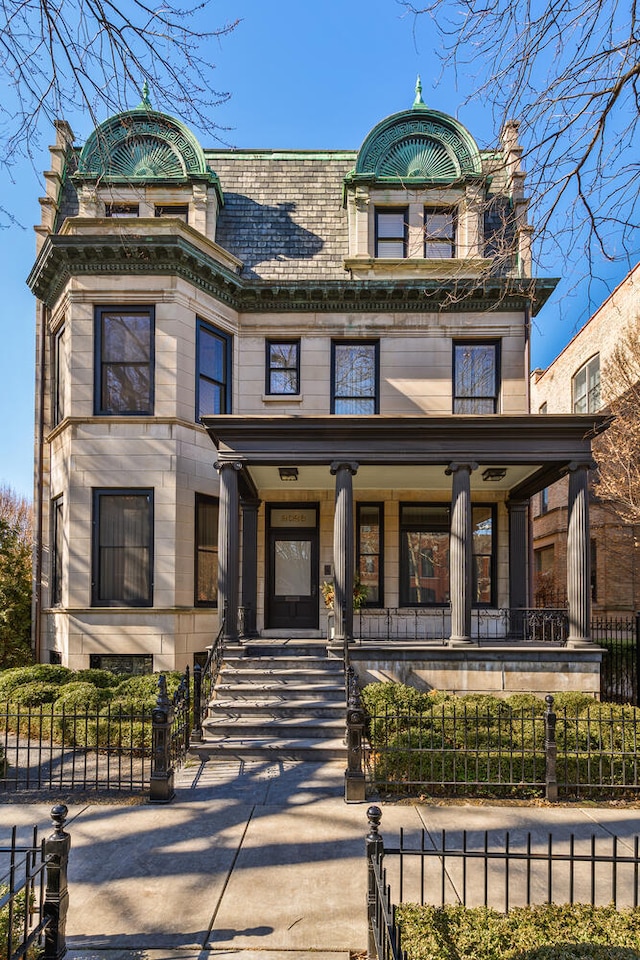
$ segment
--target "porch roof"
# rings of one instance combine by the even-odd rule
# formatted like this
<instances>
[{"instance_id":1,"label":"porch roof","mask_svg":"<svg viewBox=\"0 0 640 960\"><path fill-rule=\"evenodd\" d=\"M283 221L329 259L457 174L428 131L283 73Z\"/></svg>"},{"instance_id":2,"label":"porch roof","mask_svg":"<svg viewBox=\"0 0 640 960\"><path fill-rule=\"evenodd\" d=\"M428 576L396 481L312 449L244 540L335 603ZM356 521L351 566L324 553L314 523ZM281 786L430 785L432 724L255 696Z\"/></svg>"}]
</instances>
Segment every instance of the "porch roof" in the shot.
<instances>
[{"instance_id":1,"label":"porch roof","mask_svg":"<svg viewBox=\"0 0 640 960\"><path fill-rule=\"evenodd\" d=\"M510 499L525 499L562 477L572 462L590 462L592 438L607 427L611 418L605 414L571 415L514 415L450 416L442 417L375 415L354 417L337 415L306 416L235 415L231 414L201 418L216 448L220 462L237 461L248 467L257 487L281 487L277 467L289 465L326 468L332 461L355 461L362 467L386 467L384 484L377 470L374 486L406 489L414 486L411 467L445 467L452 462L476 462L480 468L472 477L476 484L482 483L481 474L488 467L507 467L505 478L490 485L492 489L506 491ZM307 471L315 487L333 486L333 480L327 469ZM426 477L422 474L420 486L424 487Z\"/></svg>"}]
</instances>

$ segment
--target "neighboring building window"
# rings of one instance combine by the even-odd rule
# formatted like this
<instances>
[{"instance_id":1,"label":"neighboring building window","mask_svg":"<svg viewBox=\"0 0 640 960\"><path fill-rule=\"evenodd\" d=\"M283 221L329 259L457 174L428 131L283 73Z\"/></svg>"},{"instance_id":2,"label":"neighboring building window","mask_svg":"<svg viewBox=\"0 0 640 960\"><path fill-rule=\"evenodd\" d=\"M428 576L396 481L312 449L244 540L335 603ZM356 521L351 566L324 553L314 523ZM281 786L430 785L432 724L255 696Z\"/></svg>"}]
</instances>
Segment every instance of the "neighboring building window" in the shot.
<instances>
[{"instance_id":1,"label":"neighboring building window","mask_svg":"<svg viewBox=\"0 0 640 960\"><path fill-rule=\"evenodd\" d=\"M400 562L400 602L402 606L443 605L449 603L449 545L450 511L448 505L428 505L411 503L400 505L400 533L401 539Z\"/></svg>"},{"instance_id":2,"label":"neighboring building window","mask_svg":"<svg viewBox=\"0 0 640 960\"><path fill-rule=\"evenodd\" d=\"M195 602L196 606L217 606L218 570L218 524L219 502L217 498L212 497L201 494L196 494L195 541L195 585L196 589Z\"/></svg>"},{"instance_id":3,"label":"neighboring building window","mask_svg":"<svg viewBox=\"0 0 640 960\"><path fill-rule=\"evenodd\" d=\"M63 499L61 495L52 501L51 518L51 579L50 600L51 606L61 605L62 597L64 528L63 521Z\"/></svg>"},{"instance_id":4,"label":"neighboring building window","mask_svg":"<svg viewBox=\"0 0 640 960\"><path fill-rule=\"evenodd\" d=\"M65 413L64 408L66 361L64 340L65 328L63 325L56 333L53 340L53 380L52 413L53 426L59 424L64 418Z\"/></svg>"},{"instance_id":5,"label":"neighboring building window","mask_svg":"<svg viewBox=\"0 0 640 960\"><path fill-rule=\"evenodd\" d=\"M198 321L197 336L197 384L196 415L197 419L207 415L231 413L231 337L219 329L204 321Z\"/></svg>"},{"instance_id":6,"label":"neighboring building window","mask_svg":"<svg viewBox=\"0 0 640 960\"><path fill-rule=\"evenodd\" d=\"M597 544L595 539L591 539L590 544L590 571L591 593L591 600L596 603L598 599L597 582Z\"/></svg>"},{"instance_id":7,"label":"neighboring building window","mask_svg":"<svg viewBox=\"0 0 640 960\"><path fill-rule=\"evenodd\" d=\"M540 493L540 515L544 515L548 512L549 504L549 488L545 487Z\"/></svg>"},{"instance_id":8,"label":"neighboring building window","mask_svg":"<svg viewBox=\"0 0 640 960\"><path fill-rule=\"evenodd\" d=\"M168 205L155 205L155 217L169 217L178 218L188 224L189 210L188 205Z\"/></svg>"},{"instance_id":9,"label":"neighboring building window","mask_svg":"<svg viewBox=\"0 0 640 960\"><path fill-rule=\"evenodd\" d=\"M93 559L92 604L96 606L151 606L153 601L153 492L149 490L107 490L94 490L93 521Z\"/></svg>"},{"instance_id":10,"label":"neighboring building window","mask_svg":"<svg viewBox=\"0 0 640 960\"><path fill-rule=\"evenodd\" d=\"M488 414L497 412L499 375L498 365L499 361L498 343L472 343L454 343L454 370L453 375L454 387L453 414Z\"/></svg>"},{"instance_id":11,"label":"neighboring building window","mask_svg":"<svg viewBox=\"0 0 640 960\"><path fill-rule=\"evenodd\" d=\"M472 507L473 566L472 577L473 588L472 603L476 606L491 606L494 602L495 561L496 553L494 548L495 530L495 505L477 505Z\"/></svg>"},{"instance_id":12,"label":"neighboring building window","mask_svg":"<svg viewBox=\"0 0 640 960\"><path fill-rule=\"evenodd\" d=\"M137 309L96 307L95 335L96 353L96 385L95 414L116 415L151 415L153 411L154 349L154 308Z\"/></svg>"},{"instance_id":13,"label":"neighboring building window","mask_svg":"<svg viewBox=\"0 0 640 960\"><path fill-rule=\"evenodd\" d=\"M383 547L383 505L379 503L357 503L357 536L356 567L361 581L367 590L366 606L373 607L379 607L383 605L383 571L382 567Z\"/></svg>"},{"instance_id":14,"label":"neighboring building window","mask_svg":"<svg viewBox=\"0 0 640 960\"><path fill-rule=\"evenodd\" d=\"M153 656L149 654L115 655L90 654L90 668L106 670L115 674L133 676L153 673Z\"/></svg>"},{"instance_id":15,"label":"neighboring building window","mask_svg":"<svg viewBox=\"0 0 640 960\"><path fill-rule=\"evenodd\" d=\"M601 407L600 386L600 360L598 353L579 369L572 379L573 413L591 413L596 411Z\"/></svg>"},{"instance_id":16,"label":"neighboring building window","mask_svg":"<svg viewBox=\"0 0 640 960\"><path fill-rule=\"evenodd\" d=\"M446 208L425 208L424 215L424 257L431 259L442 259L455 257L455 236L456 226L454 210Z\"/></svg>"},{"instance_id":17,"label":"neighboring building window","mask_svg":"<svg viewBox=\"0 0 640 960\"><path fill-rule=\"evenodd\" d=\"M380 258L407 258L407 240L408 212L407 208L377 208L375 212L375 257Z\"/></svg>"},{"instance_id":18,"label":"neighboring building window","mask_svg":"<svg viewBox=\"0 0 640 960\"><path fill-rule=\"evenodd\" d=\"M118 204L106 204L105 211L106 217L117 218L134 218L139 216L139 205L135 204L129 204L122 203Z\"/></svg>"},{"instance_id":19,"label":"neighboring building window","mask_svg":"<svg viewBox=\"0 0 640 960\"><path fill-rule=\"evenodd\" d=\"M267 360L266 383L266 393L273 395L297 395L300 391L300 341L278 341L268 340L266 346Z\"/></svg>"},{"instance_id":20,"label":"neighboring building window","mask_svg":"<svg viewBox=\"0 0 640 960\"><path fill-rule=\"evenodd\" d=\"M555 577L555 549L553 544L534 550L535 589L534 594L535 606L540 607L550 607L557 606L559 602L558 587Z\"/></svg>"},{"instance_id":21,"label":"neighboring building window","mask_svg":"<svg viewBox=\"0 0 640 960\"><path fill-rule=\"evenodd\" d=\"M545 400L540 406L538 411L539 415L547 415L548 410L547 406L547 402Z\"/></svg>"},{"instance_id":22,"label":"neighboring building window","mask_svg":"<svg viewBox=\"0 0 640 960\"><path fill-rule=\"evenodd\" d=\"M379 342L339 342L333 341L332 348L331 414L374 414L379 412L378 382L379 364Z\"/></svg>"}]
</instances>

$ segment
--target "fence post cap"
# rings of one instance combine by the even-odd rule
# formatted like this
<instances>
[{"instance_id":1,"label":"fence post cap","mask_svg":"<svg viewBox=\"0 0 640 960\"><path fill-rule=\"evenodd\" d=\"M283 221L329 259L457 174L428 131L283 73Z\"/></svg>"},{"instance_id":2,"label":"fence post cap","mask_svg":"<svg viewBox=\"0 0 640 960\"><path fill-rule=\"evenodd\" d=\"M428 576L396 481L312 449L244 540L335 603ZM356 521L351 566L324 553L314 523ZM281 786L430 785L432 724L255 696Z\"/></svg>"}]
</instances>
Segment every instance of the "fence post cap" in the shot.
<instances>
[{"instance_id":1,"label":"fence post cap","mask_svg":"<svg viewBox=\"0 0 640 960\"><path fill-rule=\"evenodd\" d=\"M377 838L378 834L378 829L381 821L382 813L381 809L377 805L372 805L367 810L367 817L371 830L371 834Z\"/></svg>"},{"instance_id":2,"label":"fence post cap","mask_svg":"<svg viewBox=\"0 0 640 960\"><path fill-rule=\"evenodd\" d=\"M554 702L554 697L550 694L549 694L545 696L545 701L547 705L548 710L552 710Z\"/></svg>"},{"instance_id":3,"label":"fence post cap","mask_svg":"<svg viewBox=\"0 0 640 960\"><path fill-rule=\"evenodd\" d=\"M68 813L68 808L64 803L60 803L53 806L50 813L51 819L57 836L61 836L63 833L63 829Z\"/></svg>"}]
</instances>

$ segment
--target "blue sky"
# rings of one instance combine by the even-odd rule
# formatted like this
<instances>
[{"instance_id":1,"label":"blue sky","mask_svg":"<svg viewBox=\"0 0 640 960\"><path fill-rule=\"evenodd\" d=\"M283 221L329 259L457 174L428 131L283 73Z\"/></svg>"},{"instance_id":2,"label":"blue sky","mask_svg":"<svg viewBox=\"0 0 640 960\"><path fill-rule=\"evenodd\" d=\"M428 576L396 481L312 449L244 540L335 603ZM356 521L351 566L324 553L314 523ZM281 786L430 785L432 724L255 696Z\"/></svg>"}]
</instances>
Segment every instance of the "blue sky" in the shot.
<instances>
[{"instance_id":1,"label":"blue sky","mask_svg":"<svg viewBox=\"0 0 640 960\"><path fill-rule=\"evenodd\" d=\"M468 127L482 148L495 145L498 135L490 108L458 108L474 85L473 76L455 78L451 69L442 69L433 46L438 40L425 17L416 26L396 0L325 0L321 3L308 3L303 0L221 0L208 8L214 25L238 18L242 19L234 32L213 44L212 87L231 92L231 100L217 109L216 119L225 143L235 147L357 149L370 129L383 117L412 105L416 73L422 76L424 100L432 107L454 115ZM0 354L0 482L8 482L21 493L31 495L33 466L34 303L25 281L34 261L35 239L32 227L40 218L38 198L43 192L40 172L48 167L47 144L53 141L53 132L43 127L41 155L0 176L1 203L19 222L0 231L2 296L0 314L3 348ZM626 273L626 265L602 263L591 285L582 280L583 264L550 260L537 267L539 275L563 277L556 293L537 319L533 334L532 365L545 367ZM88 116L68 116L79 144L91 133ZM204 146L217 146L209 135L201 138Z\"/></svg>"}]
</instances>

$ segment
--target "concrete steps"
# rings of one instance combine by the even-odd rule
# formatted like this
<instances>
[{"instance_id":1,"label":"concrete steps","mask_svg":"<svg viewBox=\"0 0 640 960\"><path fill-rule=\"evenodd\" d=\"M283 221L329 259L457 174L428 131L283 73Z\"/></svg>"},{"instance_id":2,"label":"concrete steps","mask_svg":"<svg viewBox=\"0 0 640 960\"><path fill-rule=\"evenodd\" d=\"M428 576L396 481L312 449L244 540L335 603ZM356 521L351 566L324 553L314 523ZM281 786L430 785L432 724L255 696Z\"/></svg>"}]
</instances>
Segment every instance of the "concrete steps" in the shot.
<instances>
[{"instance_id":1,"label":"concrete steps","mask_svg":"<svg viewBox=\"0 0 640 960\"><path fill-rule=\"evenodd\" d=\"M341 661L327 659L326 646L314 640L294 640L287 638L270 638L232 646L226 650L222 669L203 726L203 740L191 747L199 756L232 757L272 760L307 760L346 759L345 732L344 675Z\"/></svg>"}]
</instances>

